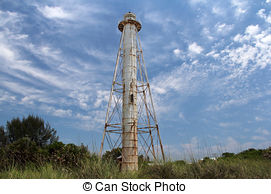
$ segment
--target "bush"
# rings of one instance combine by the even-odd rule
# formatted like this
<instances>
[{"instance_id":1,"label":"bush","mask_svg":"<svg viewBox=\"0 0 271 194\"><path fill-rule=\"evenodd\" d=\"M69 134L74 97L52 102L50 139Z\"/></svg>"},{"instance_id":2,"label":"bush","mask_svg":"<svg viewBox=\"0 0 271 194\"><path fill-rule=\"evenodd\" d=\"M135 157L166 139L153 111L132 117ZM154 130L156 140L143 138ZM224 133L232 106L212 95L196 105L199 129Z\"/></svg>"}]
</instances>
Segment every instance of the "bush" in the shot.
<instances>
[{"instance_id":1,"label":"bush","mask_svg":"<svg viewBox=\"0 0 271 194\"><path fill-rule=\"evenodd\" d=\"M58 165L65 167L73 168L76 167L80 167L90 156L90 154L88 150L84 145L78 146L77 146L73 144L66 144L66 145L61 142L55 142L47 147L49 161L53 162L53 164Z\"/></svg>"},{"instance_id":2,"label":"bush","mask_svg":"<svg viewBox=\"0 0 271 194\"><path fill-rule=\"evenodd\" d=\"M117 159L123 154L121 153L122 149L120 148L115 148L110 151L107 151L103 154L102 159L102 160L109 161L115 161L117 164L119 160Z\"/></svg>"},{"instance_id":3,"label":"bush","mask_svg":"<svg viewBox=\"0 0 271 194\"><path fill-rule=\"evenodd\" d=\"M18 166L23 167L28 163L36 163L39 161L38 158L39 154L38 149L39 151L38 147L35 142L31 141L29 138L25 137L24 137L10 144L3 149L2 150L3 154L6 159L5 160L6 165L11 164Z\"/></svg>"},{"instance_id":4,"label":"bush","mask_svg":"<svg viewBox=\"0 0 271 194\"><path fill-rule=\"evenodd\" d=\"M186 165L187 164L186 161L182 160L177 160L173 162L175 163L173 164L175 164L179 166Z\"/></svg>"},{"instance_id":5,"label":"bush","mask_svg":"<svg viewBox=\"0 0 271 194\"><path fill-rule=\"evenodd\" d=\"M224 153L222 153L222 157L227 158L232 157L236 154L232 153L226 152Z\"/></svg>"},{"instance_id":6,"label":"bush","mask_svg":"<svg viewBox=\"0 0 271 194\"><path fill-rule=\"evenodd\" d=\"M241 159L247 159L260 160L264 159L263 154L263 150L260 149L258 150L251 148L249 149L244 151L239 153L240 154L236 154L237 157Z\"/></svg>"}]
</instances>

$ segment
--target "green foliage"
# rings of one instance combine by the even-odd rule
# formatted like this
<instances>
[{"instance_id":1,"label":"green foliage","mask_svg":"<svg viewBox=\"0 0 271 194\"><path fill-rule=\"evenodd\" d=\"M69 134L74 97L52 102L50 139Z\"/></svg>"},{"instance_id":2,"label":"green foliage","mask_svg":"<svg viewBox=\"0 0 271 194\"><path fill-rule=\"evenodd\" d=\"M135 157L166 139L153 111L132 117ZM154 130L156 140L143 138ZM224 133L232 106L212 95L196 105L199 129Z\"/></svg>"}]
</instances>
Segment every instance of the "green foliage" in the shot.
<instances>
[{"instance_id":1,"label":"green foliage","mask_svg":"<svg viewBox=\"0 0 271 194\"><path fill-rule=\"evenodd\" d=\"M6 144L7 146L7 137L5 131L4 126L0 126L0 148L5 146Z\"/></svg>"},{"instance_id":2,"label":"green foliage","mask_svg":"<svg viewBox=\"0 0 271 194\"><path fill-rule=\"evenodd\" d=\"M267 148L265 151L264 149L263 155L265 158L271 160L271 147Z\"/></svg>"},{"instance_id":3,"label":"green foliage","mask_svg":"<svg viewBox=\"0 0 271 194\"><path fill-rule=\"evenodd\" d=\"M100 160L95 154L90 154L82 164L75 168L71 168L61 165L56 165L52 162L47 162L39 166L34 166L29 164L24 168L19 168L18 166L14 165L1 172L0 173L0 178L82 178L84 179L91 178L158 178L191 179L231 179L236 178L240 179L251 178L271 178L271 160L258 160L234 158L226 160L215 160L207 159L205 163L201 161L192 163L180 162L167 162L163 164L151 163L148 165L141 166L137 172L121 172L118 165L113 161Z\"/></svg>"},{"instance_id":4,"label":"green foliage","mask_svg":"<svg viewBox=\"0 0 271 194\"><path fill-rule=\"evenodd\" d=\"M224 152L226 153L222 153L222 157L227 158L234 157L236 155L234 153Z\"/></svg>"},{"instance_id":5,"label":"green foliage","mask_svg":"<svg viewBox=\"0 0 271 194\"><path fill-rule=\"evenodd\" d=\"M39 117L29 116L21 120L16 118L7 123L7 127L0 126L0 178L95 178L157 178L161 179L166 178L182 179L187 178L200 178L204 179L223 178L271 178L271 147L265 150L249 149L237 154L225 152L216 160L206 157L202 160L191 163L181 160L172 162L160 163L151 162L142 155L138 157L139 170L135 172L120 172L120 165L121 148L108 151L103 155L102 160L95 154L91 154L85 145L78 146L73 144L66 144L57 141L56 131L47 124Z\"/></svg>"},{"instance_id":6,"label":"green foliage","mask_svg":"<svg viewBox=\"0 0 271 194\"><path fill-rule=\"evenodd\" d=\"M48 150L48 159L54 164L58 166L62 166L72 168L76 168L82 166L82 165L90 156L90 154L88 150L84 145L78 146L77 146L73 144L66 144L66 145L61 142L55 142L47 147L46 149Z\"/></svg>"},{"instance_id":7,"label":"green foliage","mask_svg":"<svg viewBox=\"0 0 271 194\"><path fill-rule=\"evenodd\" d=\"M26 137L30 138L31 141L35 142L38 146L43 147L54 142L58 140L58 136L56 136L56 131L53 127L52 129L49 123L45 123L43 119L37 116L29 115L27 118L23 117L22 122L19 118L15 118L10 121L7 121L6 127L7 133L8 143L12 143L22 138Z\"/></svg>"},{"instance_id":8,"label":"green foliage","mask_svg":"<svg viewBox=\"0 0 271 194\"><path fill-rule=\"evenodd\" d=\"M188 163L186 161L182 160L177 160L173 162L175 165L180 165L181 166L182 165L186 165Z\"/></svg>"},{"instance_id":9,"label":"green foliage","mask_svg":"<svg viewBox=\"0 0 271 194\"><path fill-rule=\"evenodd\" d=\"M172 162L168 162L164 164L156 164L144 166L140 171L139 176L143 178L158 179L170 179L175 178L179 175L177 175L175 169L174 171L174 166Z\"/></svg>"},{"instance_id":10,"label":"green foliage","mask_svg":"<svg viewBox=\"0 0 271 194\"><path fill-rule=\"evenodd\" d=\"M38 148L35 142L31 141L28 137L24 137L6 146L1 149L1 154L0 158L2 167L7 167L11 165L16 165L22 167L29 163L36 163L38 160Z\"/></svg>"},{"instance_id":11,"label":"green foliage","mask_svg":"<svg viewBox=\"0 0 271 194\"><path fill-rule=\"evenodd\" d=\"M110 151L107 151L103 154L102 159L108 161L113 160L111 161L116 161L117 163L119 156L120 158L122 149L120 148L115 148Z\"/></svg>"},{"instance_id":12,"label":"green foliage","mask_svg":"<svg viewBox=\"0 0 271 194\"><path fill-rule=\"evenodd\" d=\"M53 165L48 163L49 164L44 164L44 165L37 168L37 167L32 165L28 165L23 169L13 166L8 169L0 174L0 178L11 179L31 179L29 178L36 179L61 179L76 178L73 174L65 169L61 168L54 168Z\"/></svg>"},{"instance_id":13,"label":"green foliage","mask_svg":"<svg viewBox=\"0 0 271 194\"><path fill-rule=\"evenodd\" d=\"M7 168L11 166L16 166L19 168L24 168L30 164L36 166L41 166L46 163L50 163L55 167L62 167L71 169L74 168L78 168L82 166L84 162L88 160L90 156L88 149L84 145L78 146L71 144L66 144L66 145L61 142L56 142L47 146L43 148L37 146L35 142L31 141L30 138L24 137L12 143L7 146L0 149L0 171Z\"/></svg>"},{"instance_id":14,"label":"green foliage","mask_svg":"<svg viewBox=\"0 0 271 194\"><path fill-rule=\"evenodd\" d=\"M261 149L257 150L252 148L250 149L249 149L239 153L240 154L236 154L237 157L241 159L247 159L260 160L264 159L263 152L263 150Z\"/></svg>"}]
</instances>

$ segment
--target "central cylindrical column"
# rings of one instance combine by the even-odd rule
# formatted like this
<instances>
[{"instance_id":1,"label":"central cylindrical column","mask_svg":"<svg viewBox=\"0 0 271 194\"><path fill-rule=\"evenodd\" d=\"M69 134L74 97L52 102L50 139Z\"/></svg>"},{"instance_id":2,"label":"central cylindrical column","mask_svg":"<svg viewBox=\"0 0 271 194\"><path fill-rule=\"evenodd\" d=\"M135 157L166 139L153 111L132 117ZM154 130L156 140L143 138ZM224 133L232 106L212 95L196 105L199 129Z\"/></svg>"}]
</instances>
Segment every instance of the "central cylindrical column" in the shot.
<instances>
[{"instance_id":1,"label":"central cylindrical column","mask_svg":"<svg viewBox=\"0 0 271 194\"><path fill-rule=\"evenodd\" d=\"M119 28L123 34L123 66L122 73L123 91L122 122L122 171L133 170L138 170L138 148L137 125L138 120L137 115L137 61L136 57L137 47L136 37L137 31L139 31L141 27L140 23L136 21L136 16L132 13L128 13L124 15L124 20L119 24Z\"/></svg>"}]
</instances>

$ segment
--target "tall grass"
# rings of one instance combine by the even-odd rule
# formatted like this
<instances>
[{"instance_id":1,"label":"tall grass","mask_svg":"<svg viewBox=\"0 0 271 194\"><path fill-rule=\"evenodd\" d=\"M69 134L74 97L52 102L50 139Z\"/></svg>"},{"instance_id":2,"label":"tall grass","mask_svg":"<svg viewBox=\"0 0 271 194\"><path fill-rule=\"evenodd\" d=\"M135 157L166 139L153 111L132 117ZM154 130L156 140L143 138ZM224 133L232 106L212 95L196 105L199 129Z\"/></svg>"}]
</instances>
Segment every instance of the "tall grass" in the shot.
<instances>
[{"instance_id":1,"label":"tall grass","mask_svg":"<svg viewBox=\"0 0 271 194\"><path fill-rule=\"evenodd\" d=\"M257 178L271 178L271 160L259 160L241 159L235 158L237 159L223 160L207 160L190 163L181 162L167 162L163 164L146 165L142 165L137 172L121 172L118 165L112 161L106 161L97 160L93 161L89 160L84 165L79 168L74 169L59 167L55 167L49 163L45 164L41 167L37 167L30 165L23 169L16 167L12 167L1 172L0 173L0 178L16 179L20 178L29 179L60 179L72 179L87 178L98 179L103 178L107 179L116 178L142 178L176 179L217 179L240 178L238 179L248 178L252 179Z\"/></svg>"}]
</instances>

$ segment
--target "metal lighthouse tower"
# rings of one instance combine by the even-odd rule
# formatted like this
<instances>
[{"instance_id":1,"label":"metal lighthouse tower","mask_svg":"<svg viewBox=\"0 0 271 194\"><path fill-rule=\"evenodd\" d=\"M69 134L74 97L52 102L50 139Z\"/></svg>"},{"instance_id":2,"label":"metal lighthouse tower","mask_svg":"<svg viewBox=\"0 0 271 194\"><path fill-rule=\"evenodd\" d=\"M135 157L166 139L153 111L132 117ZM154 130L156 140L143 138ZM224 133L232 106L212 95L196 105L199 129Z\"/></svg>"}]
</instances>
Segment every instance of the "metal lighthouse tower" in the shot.
<instances>
[{"instance_id":1,"label":"metal lighthouse tower","mask_svg":"<svg viewBox=\"0 0 271 194\"><path fill-rule=\"evenodd\" d=\"M137 33L141 30L141 25L136 19L136 15L130 12L124 15L124 20L119 23L118 28L122 33L114 72L112 86L110 94L106 116L103 136L100 151L100 157L105 146L105 139L108 145L107 149L121 148L121 167L122 171L133 170L138 170L138 156L141 155L146 158L153 160L164 159L164 153L153 104L147 73L140 41Z\"/></svg>"}]
</instances>

